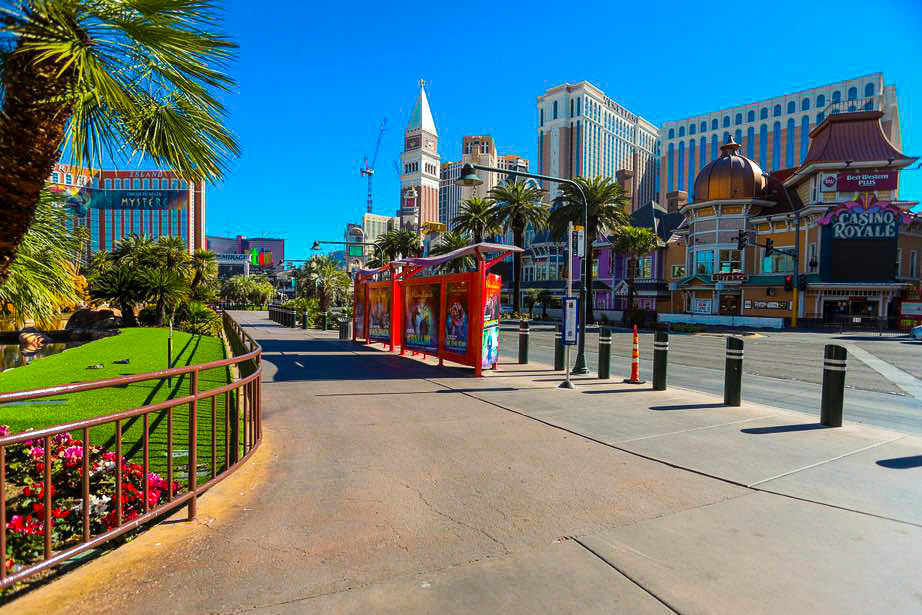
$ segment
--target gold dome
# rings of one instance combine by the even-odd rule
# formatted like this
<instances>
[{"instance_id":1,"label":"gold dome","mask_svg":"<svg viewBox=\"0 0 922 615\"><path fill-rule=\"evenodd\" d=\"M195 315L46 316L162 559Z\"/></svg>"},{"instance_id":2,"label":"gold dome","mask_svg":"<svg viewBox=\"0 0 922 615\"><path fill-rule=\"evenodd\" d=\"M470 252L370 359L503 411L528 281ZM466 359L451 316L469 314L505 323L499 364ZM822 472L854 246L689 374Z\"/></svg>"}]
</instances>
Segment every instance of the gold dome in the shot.
<instances>
[{"instance_id":1,"label":"gold dome","mask_svg":"<svg viewBox=\"0 0 922 615\"><path fill-rule=\"evenodd\" d=\"M694 186L694 197L696 202L716 200L747 199L760 197L766 185L766 180L760 167L753 161L737 153L741 146L731 140L720 147L721 155L701 170L697 175Z\"/></svg>"}]
</instances>

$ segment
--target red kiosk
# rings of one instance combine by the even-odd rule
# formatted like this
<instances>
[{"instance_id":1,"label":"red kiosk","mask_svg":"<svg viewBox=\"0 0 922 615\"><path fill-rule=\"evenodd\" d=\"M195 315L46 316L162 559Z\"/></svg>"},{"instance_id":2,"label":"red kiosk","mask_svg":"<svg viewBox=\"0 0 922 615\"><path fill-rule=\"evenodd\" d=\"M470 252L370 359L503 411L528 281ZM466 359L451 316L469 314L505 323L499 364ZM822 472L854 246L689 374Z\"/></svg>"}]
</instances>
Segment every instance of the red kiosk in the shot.
<instances>
[{"instance_id":1,"label":"red kiosk","mask_svg":"<svg viewBox=\"0 0 922 615\"><path fill-rule=\"evenodd\" d=\"M499 333L501 277L487 272L491 267L514 252L522 252L521 248L501 244L479 243L439 256L403 259L376 269L360 270L355 275L353 340L369 343L379 342L389 345L391 352L399 345L401 354L410 351L435 356L440 359L474 367L476 376L480 376L483 369L495 368L499 355ZM419 276L427 270L465 256L475 256L477 263L477 271Z\"/></svg>"}]
</instances>

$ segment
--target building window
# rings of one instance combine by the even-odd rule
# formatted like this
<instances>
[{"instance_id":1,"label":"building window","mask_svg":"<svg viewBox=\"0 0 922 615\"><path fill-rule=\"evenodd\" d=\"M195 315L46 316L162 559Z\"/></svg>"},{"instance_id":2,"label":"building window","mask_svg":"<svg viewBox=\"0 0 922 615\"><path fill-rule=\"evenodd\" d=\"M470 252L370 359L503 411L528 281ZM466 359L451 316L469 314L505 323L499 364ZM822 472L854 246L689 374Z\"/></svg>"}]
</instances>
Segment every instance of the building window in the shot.
<instances>
[{"instance_id":1,"label":"building window","mask_svg":"<svg viewBox=\"0 0 922 615\"><path fill-rule=\"evenodd\" d=\"M763 273L792 273L794 270L794 260L792 256L785 254L773 253L771 256L763 257Z\"/></svg>"},{"instance_id":2,"label":"building window","mask_svg":"<svg viewBox=\"0 0 922 615\"><path fill-rule=\"evenodd\" d=\"M780 104L776 104L773 109L773 116L778 118L781 114L781 106Z\"/></svg>"},{"instance_id":3,"label":"building window","mask_svg":"<svg viewBox=\"0 0 922 615\"><path fill-rule=\"evenodd\" d=\"M747 129L746 155L750 160L754 159L754 139L755 141L754 132L754 127L750 125Z\"/></svg>"},{"instance_id":4,"label":"building window","mask_svg":"<svg viewBox=\"0 0 922 615\"><path fill-rule=\"evenodd\" d=\"M816 123L818 125L822 123L825 117L824 112L821 112L817 114Z\"/></svg>"},{"instance_id":5,"label":"building window","mask_svg":"<svg viewBox=\"0 0 922 615\"><path fill-rule=\"evenodd\" d=\"M749 110L747 114L747 122L753 122L755 119L755 114L754 110Z\"/></svg>"},{"instance_id":6,"label":"building window","mask_svg":"<svg viewBox=\"0 0 922 615\"><path fill-rule=\"evenodd\" d=\"M668 132L668 137L669 139L673 139L675 136L675 130L674 128L670 128Z\"/></svg>"},{"instance_id":7,"label":"building window","mask_svg":"<svg viewBox=\"0 0 922 615\"><path fill-rule=\"evenodd\" d=\"M701 137L699 145L700 151L699 155L700 161L700 167L703 168L707 163L707 142L706 137Z\"/></svg>"},{"instance_id":8,"label":"building window","mask_svg":"<svg viewBox=\"0 0 922 615\"><path fill-rule=\"evenodd\" d=\"M729 115L724 115L722 121L722 126L725 128L730 126L730 119Z\"/></svg>"},{"instance_id":9,"label":"building window","mask_svg":"<svg viewBox=\"0 0 922 615\"><path fill-rule=\"evenodd\" d=\"M66 174L66 176L65 181L66 185L71 185L73 181L73 178L71 174Z\"/></svg>"},{"instance_id":10,"label":"building window","mask_svg":"<svg viewBox=\"0 0 922 615\"><path fill-rule=\"evenodd\" d=\"M685 135L685 128L686 127L683 126L679 127L678 136L680 137L684 137Z\"/></svg>"},{"instance_id":11,"label":"building window","mask_svg":"<svg viewBox=\"0 0 922 615\"><path fill-rule=\"evenodd\" d=\"M700 126L700 132L704 133L703 132L707 131L707 122L705 121L701 121Z\"/></svg>"},{"instance_id":12,"label":"building window","mask_svg":"<svg viewBox=\"0 0 922 615\"><path fill-rule=\"evenodd\" d=\"M796 105L794 101L789 101L787 104L787 113L794 113L796 110Z\"/></svg>"},{"instance_id":13,"label":"building window","mask_svg":"<svg viewBox=\"0 0 922 615\"><path fill-rule=\"evenodd\" d=\"M795 165L794 158L795 124L794 118L789 118L787 122L786 147L785 158L785 164L787 168L791 168Z\"/></svg>"},{"instance_id":14,"label":"building window","mask_svg":"<svg viewBox=\"0 0 922 615\"><path fill-rule=\"evenodd\" d=\"M699 250L695 252L695 273L699 275L708 275L713 273L713 250Z\"/></svg>"},{"instance_id":15,"label":"building window","mask_svg":"<svg viewBox=\"0 0 922 615\"><path fill-rule=\"evenodd\" d=\"M574 106L575 102L574 99L570 99L570 117L573 117L574 115Z\"/></svg>"},{"instance_id":16,"label":"building window","mask_svg":"<svg viewBox=\"0 0 922 615\"><path fill-rule=\"evenodd\" d=\"M763 107L760 111L760 119L767 119L768 115L768 111L767 107Z\"/></svg>"},{"instance_id":17,"label":"building window","mask_svg":"<svg viewBox=\"0 0 922 615\"><path fill-rule=\"evenodd\" d=\"M722 144L726 144L730 142L730 133L726 130L723 134L723 139Z\"/></svg>"},{"instance_id":18,"label":"building window","mask_svg":"<svg viewBox=\"0 0 922 615\"><path fill-rule=\"evenodd\" d=\"M678 144L678 190L684 190L685 160L685 152L684 141L680 141Z\"/></svg>"},{"instance_id":19,"label":"building window","mask_svg":"<svg viewBox=\"0 0 922 615\"><path fill-rule=\"evenodd\" d=\"M912 279L916 279L918 276L918 267L917 263L918 257L918 252L914 250L910 252L909 271L909 277Z\"/></svg>"},{"instance_id":20,"label":"building window","mask_svg":"<svg viewBox=\"0 0 922 615\"><path fill-rule=\"evenodd\" d=\"M742 133L741 129L736 129L734 139L736 143L741 144L742 142Z\"/></svg>"},{"instance_id":21,"label":"building window","mask_svg":"<svg viewBox=\"0 0 922 615\"><path fill-rule=\"evenodd\" d=\"M155 191L160 189L160 180L155 178L152 182L152 187Z\"/></svg>"},{"instance_id":22,"label":"building window","mask_svg":"<svg viewBox=\"0 0 922 615\"><path fill-rule=\"evenodd\" d=\"M640 279L652 279L652 266L653 256L646 256L635 259L634 263L635 271L635 278Z\"/></svg>"},{"instance_id":23,"label":"building window","mask_svg":"<svg viewBox=\"0 0 922 615\"><path fill-rule=\"evenodd\" d=\"M841 93L837 90L832 93L831 97L831 101L834 103L840 102L841 98Z\"/></svg>"},{"instance_id":24,"label":"building window","mask_svg":"<svg viewBox=\"0 0 922 615\"><path fill-rule=\"evenodd\" d=\"M669 143L667 147L667 179L668 191L671 192L675 190L674 175L674 143Z\"/></svg>"},{"instance_id":25,"label":"building window","mask_svg":"<svg viewBox=\"0 0 922 615\"><path fill-rule=\"evenodd\" d=\"M688 134L691 135L695 134L696 132L696 125L694 124L690 124L688 128Z\"/></svg>"},{"instance_id":26,"label":"building window","mask_svg":"<svg viewBox=\"0 0 922 615\"><path fill-rule=\"evenodd\" d=\"M763 123L760 127L760 132L759 136L760 140L759 147L759 166L763 169L767 168L766 166L767 144L768 137L767 134L767 125Z\"/></svg>"},{"instance_id":27,"label":"building window","mask_svg":"<svg viewBox=\"0 0 922 615\"><path fill-rule=\"evenodd\" d=\"M809 244L807 264L807 271L811 272L815 272L818 264L817 259L817 245L818 244L814 243Z\"/></svg>"},{"instance_id":28,"label":"building window","mask_svg":"<svg viewBox=\"0 0 922 615\"><path fill-rule=\"evenodd\" d=\"M174 179L173 178L171 186L173 190L177 190L178 188L178 180Z\"/></svg>"},{"instance_id":29,"label":"building window","mask_svg":"<svg viewBox=\"0 0 922 615\"><path fill-rule=\"evenodd\" d=\"M112 187L112 180L110 179L106 179L104 183L105 188L106 190L110 190Z\"/></svg>"},{"instance_id":30,"label":"building window","mask_svg":"<svg viewBox=\"0 0 922 615\"><path fill-rule=\"evenodd\" d=\"M718 150L717 135L713 134L711 137L711 159L716 161L718 154Z\"/></svg>"},{"instance_id":31,"label":"building window","mask_svg":"<svg viewBox=\"0 0 922 615\"><path fill-rule=\"evenodd\" d=\"M896 268L896 277L901 277L902 273L902 249L897 249L895 268Z\"/></svg>"},{"instance_id":32,"label":"building window","mask_svg":"<svg viewBox=\"0 0 922 615\"><path fill-rule=\"evenodd\" d=\"M59 173L57 172L53 172L52 175L52 183L56 183L55 184L59 183Z\"/></svg>"},{"instance_id":33,"label":"building window","mask_svg":"<svg viewBox=\"0 0 922 615\"><path fill-rule=\"evenodd\" d=\"M740 251L733 249L721 249L719 252L719 273L742 273Z\"/></svg>"},{"instance_id":34,"label":"building window","mask_svg":"<svg viewBox=\"0 0 922 615\"><path fill-rule=\"evenodd\" d=\"M672 265L672 278L681 278L685 277L685 265Z\"/></svg>"},{"instance_id":35,"label":"building window","mask_svg":"<svg viewBox=\"0 0 922 615\"><path fill-rule=\"evenodd\" d=\"M542 107L539 112L540 117L539 122L540 127L543 127L544 121L544 112Z\"/></svg>"},{"instance_id":36,"label":"building window","mask_svg":"<svg viewBox=\"0 0 922 615\"><path fill-rule=\"evenodd\" d=\"M740 125L742 122L742 113L737 113L735 116L735 125Z\"/></svg>"},{"instance_id":37,"label":"building window","mask_svg":"<svg viewBox=\"0 0 922 615\"><path fill-rule=\"evenodd\" d=\"M810 109L810 98L806 97L802 99L801 104L801 111L806 111Z\"/></svg>"},{"instance_id":38,"label":"building window","mask_svg":"<svg viewBox=\"0 0 922 615\"><path fill-rule=\"evenodd\" d=\"M134 179L133 185L134 189L138 190L141 188L141 184L140 179Z\"/></svg>"},{"instance_id":39,"label":"building window","mask_svg":"<svg viewBox=\"0 0 922 615\"><path fill-rule=\"evenodd\" d=\"M688 169L688 185L689 201L694 201L695 163L696 158L695 153L695 147L696 143L694 138L689 140Z\"/></svg>"},{"instance_id":40,"label":"building window","mask_svg":"<svg viewBox=\"0 0 922 615\"><path fill-rule=\"evenodd\" d=\"M801 123L801 153L800 160L801 162L806 159L809 143L809 115L803 115Z\"/></svg>"},{"instance_id":41,"label":"building window","mask_svg":"<svg viewBox=\"0 0 922 615\"><path fill-rule=\"evenodd\" d=\"M553 119L557 119L558 117L558 101L555 100L553 103Z\"/></svg>"},{"instance_id":42,"label":"building window","mask_svg":"<svg viewBox=\"0 0 922 615\"><path fill-rule=\"evenodd\" d=\"M781 160L780 143L781 123L776 121L773 125L773 134L772 139L773 143L772 170L774 171L779 169L781 165Z\"/></svg>"},{"instance_id":43,"label":"building window","mask_svg":"<svg viewBox=\"0 0 922 615\"><path fill-rule=\"evenodd\" d=\"M867 100L863 108L865 111L869 111L873 110L873 100Z\"/></svg>"},{"instance_id":44,"label":"building window","mask_svg":"<svg viewBox=\"0 0 922 615\"><path fill-rule=\"evenodd\" d=\"M857 97L857 88L853 86L848 89L848 100L855 100Z\"/></svg>"},{"instance_id":45,"label":"building window","mask_svg":"<svg viewBox=\"0 0 922 615\"><path fill-rule=\"evenodd\" d=\"M825 106L826 102L825 101L825 95L821 94L817 96L816 101L816 108L821 109Z\"/></svg>"},{"instance_id":46,"label":"building window","mask_svg":"<svg viewBox=\"0 0 922 615\"><path fill-rule=\"evenodd\" d=\"M713 118L711 124L711 128L712 130L716 130L718 127L718 122L717 118Z\"/></svg>"},{"instance_id":47,"label":"building window","mask_svg":"<svg viewBox=\"0 0 922 615\"><path fill-rule=\"evenodd\" d=\"M874 96L874 92L875 88L873 83L868 83L865 87L864 92L864 96L866 97L870 97Z\"/></svg>"}]
</instances>

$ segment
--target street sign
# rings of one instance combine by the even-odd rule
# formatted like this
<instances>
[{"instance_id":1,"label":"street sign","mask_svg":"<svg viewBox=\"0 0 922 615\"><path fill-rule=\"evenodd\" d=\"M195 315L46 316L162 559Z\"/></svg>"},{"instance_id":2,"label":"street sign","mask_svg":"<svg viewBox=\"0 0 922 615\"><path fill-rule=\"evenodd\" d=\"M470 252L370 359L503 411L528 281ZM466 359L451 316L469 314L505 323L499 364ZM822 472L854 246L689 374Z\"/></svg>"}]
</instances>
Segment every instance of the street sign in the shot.
<instances>
[{"instance_id":1,"label":"street sign","mask_svg":"<svg viewBox=\"0 0 922 615\"><path fill-rule=\"evenodd\" d=\"M581 230L574 230L572 240L575 245L575 249L576 255L581 258L585 256L585 231Z\"/></svg>"},{"instance_id":2,"label":"street sign","mask_svg":"<svg viewBox=\"0 0 922 615\"><path fill-rule=\"evenodd\" d=\"M576 345L578 337L578 328L579 300L575 297L566 297L563 302L563 345Z\"/></svg>"},{"instance_id":3,"label":"street sign","mask_svg":"<svg viewBox=\"0 0 922 615\"><path fill-rule=\"evenodd\" d=\"M348 252L348 256L353 257L362 257L364 254L364 246L360 245L350 244L347 247Z\"/></svg>"}]
</instances>

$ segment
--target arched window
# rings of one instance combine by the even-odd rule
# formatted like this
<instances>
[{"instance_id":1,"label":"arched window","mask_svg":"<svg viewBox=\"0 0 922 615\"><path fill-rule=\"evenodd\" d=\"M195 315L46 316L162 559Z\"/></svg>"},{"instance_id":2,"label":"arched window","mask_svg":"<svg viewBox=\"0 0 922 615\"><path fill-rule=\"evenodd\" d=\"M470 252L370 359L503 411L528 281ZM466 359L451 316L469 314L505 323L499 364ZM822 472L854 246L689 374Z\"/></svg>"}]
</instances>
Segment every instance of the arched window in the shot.
<instances>
[{"instance_id":1,"label":"arched window","mask_svg":"<svg viewBox=\"0 0 922 615\"><path fill-rule=\"evenodd\" d=\"M707 131L707 124L706 120L702 120L700 124L700 132L702 132L702 133Z\"/></svg>"},{"instance_id":2,"label":"arched window","mask_svg":"<svg viewBox=\"0 0 922 615\"><path fill-rule=\"evenodd\" d=\"M749 110L747 114L747 122L753 122L755 119L755 114L754 110Z\"/></svg>"},{"instance_id":3,"label":"arched window","mask_svg":"<svg viewBox=\"0 0 922 615\"><path fill-rule=\"evenodd\" d=\"M810 98L806 97L802 99L801 104L801 109L802 111L806 111L810 109Z\"/></svg>"},{"instance_id":4,"label":"arched window","mask_svg":"<svg viewBox=\"0 0 922 615\"><path fill-rule=\"evenodd\" d=\"M833 103L838 102L841 100L841 93L837 90L832 93L831 100Z\"/></svg>"},{"instance_id":5,"label":"arched window","mask_svg":"<svg viewBox=\"0 0 922 615\"><path fill-rule=\"evenodd\" d=\"M711 135L711 159L716 161L718 153L717 133Z\"/></svg>"},{"instance_id":6,"label":"arched window","mask_svg":"<svg viewBox=\"0 0 922 615\"><path fill-rule=\"evenodd\" d=\"M699 144L700 154L699 153L700 161L699 167L702 168L707 164L707 142L706 137L701 136Z\"/></svg>"},{"instance_id":7,"label":"arched window","mask_svg":"<svg viewBox=\"0 0 922 615\"><path fill-rule=\"evenodd\" d=\"M544 121L544 112L543 108L541 109L540 110L540 118L539 123L540 121L540 126L543 127Z\"/></svg>"},{"instance_id":8,"label":"arched window","mask_svg":"<svg viewBox=\"0 0 922 615\"><path fill-rule=\"evenodd\" d=\"M675 130L674 128L670 128L668 132L668 138L671 139L675 138Z\"/></svg>"},{"instance_id":9,"label":"arched window","mask_svg":"<svg viewBox=\"0 0 922 615\"><path fill-rule=\"evenodd\" d=\"M787 113L794 113L796 110L796 105L794 101L789 101L787 104Z\"/></svg>"},{"instance_id":10,"label":"arched window","mask_svg":"<svg viewBox=\"0 0 922 615\"><path fill-rule=\"evenodd\" d=\"M780 104L776 104L773 109L773 116L778 118L781 114L781 106Z\"/></svg>"},{"instance_id":11,"label":"arched window","mask_svg":"<svg viewBox=\"0 0 922 615\"><path fill-rule=\"evenodd\" d=\"M678 146L678 190L684 190L685 170L685 152L684 141L679 141Z\"/></svg>"},{"instance_id":12,"label":"arched window","mask_svg":"<svg viewBox=\"0 0 922 615\"><path fill-rule=\"evenodd\" d=\"M679 127L678 136L680 137L684 137L685 135L685 128L686 127L683 126Z\"/></svg>"},{"instance_id":13,"label":"arched window","mask_svg":"<svg viewBox=\"0 0 922 615\"><path fill-rule=\"evenodd\" d=\"M808 151L809 141L809 115L803 115L801 123L801 151L800 162L802 163L805 159Z\"/></svg>"},{"instance_id":14,"label":"arched window","mask_svg":"<svg viewBox=\"0 0 922 615\"><path fill-rule=\"evenodd\" d=\"M112 181L110 178L106 178L104 184L106 190L110 190L112 187Z\"/></svg>"},{"instance_id":15,"label":"arched window","mask_svg":"<svg viewBox=\"0 0 922 615\"><path fill-rule=\"evenodd\" d=\"M764 107L760 109L760 119L767 119L768 115L768 111L767 107Z\"/></svg>"},{"instance_id":16,"label":"arched window","mask_svg":"<svg viewBox=\"0 0 922 615\"><path fill-rule=\"evenodd\" d=\"M872 83L867 83L864 90L864 95L865 97L869 97L874 96L874 84Z\"/></svg>"},{"instance_id":17,"label":"arched window","mask_svg":"<svg viewBox=\"0 0 922 615\"><path fill-rule=\"evenodd\" d=\"M713 118L711 124L711 128L712 130L716 130L718 127L718 122L717 118Z\"/></svg>"},{"instance_id":18,"label":"arched window","mask_svg":"<svg viewBox=\"0 0 922 615\"><path fill-rule=\"evenodd\" d=\"M722 143L725 144L730 142L730 134L728 131L724 131Z\"/></svg>"},{"instance_id":19,"label":"arched window","mask_svg":"<svg viewBox=\"0 0 922 615\"><path fill-rule=\"evenodd\" d=\"M857 99L857 89L854 85L848 89L848 100L853 100Z\"/></svg>"},{"instance_id":20,"label":"arched window","mask_svg":"<svg viewBox=\"0 0 922 615\"><path fill-rule=\"evenodd\" d=\"M689 202L693 200L694 183L696 174L695 171L695 149L696 143L694 139L689 139L689 152L688 159L689 163L688 167L688 188L689 196L688 194Z\"/></svg>"},{"instance_id":21,"label":"arched window","mask_svg":"<svg viewBox=\"0 0 922 615\"><path fill-rule=\"evenodd\" d=\"M693 123L689 125L688 131L689 135L694 135L696 132L696 125Z\"/></svg>"},{"instance_id":22,"label":"arched window","mask_svg":"<svg viewBox=\"0 0 922 615\"><path fill-rule=\"evenodd\" d=\"M763 123L760 127L760 132L759 139L760 137L759 150L759 165L762 169L766 169L767 138L768 140L767 131L767 125Z\"/></svg>"},{"instance_id":23,"label":"arched window","mask_svg":"<svg viewBox=\"0 0 922 615\"><path fill-rule=\"evenodd\" d=\"M735 116L735 125L740 125L742 122L742 113L737 113Z\"/></svg>"},{"instance_id":24,"label":"arched window","mask_svg":"<svg viewBox=\"0 0 922 615\"><path fill-rule=\"evenodd\" d=\"M742 142L742 133L741 129L736 129L735 133L734 140L736 143L741 144Z\"/></svg>"},{"instance_id":25,"label":"arched window","mask_svg":"<svg viewBox=\"0 0 922 615\"><path fill-rule=\"evenodd\" d=\"M817 114L816 121L816 125L820 125L824 120L826 115L822 111Z\"/></svg>"},{"instance_id":26,"label":"arched window","mask_svg":"<svg viewBox=\"0 0 922 615\"><path fill-rule=\"evenodd\" d=\"M775 121L773 125L772 146L772 166L771 170L775 171L781 168L781 149L780 145L781 129L781 122Z\"/></svg>"},{"instance_id":27,"label":"arched window","mask_svg":"<svg viewBox=\"0 0 922 615\"><path fill-rule=\"evenodd\" d=\"M816 101L816 107L817 109L821 109L826 106L826 102L825 95L821 94L817 96Z\"/></svg>"},{"instance_id":28,"label":"arched window","mask_svg":"<svg viewBox=\"0 0 922 615\"><path fill-rule=\"evenodd\" d=\"M556 101L553 101L553 119L557 119L558 117L558 101L554 100Z\"/></svg>"},{"instance_id":29,"label":"arched window","mask_svg":"<svg viewBox=\"0 0 922 615\"><path fill-rule=\"evenodd\" d=\"M867 100L864 106L864 111L869 111L873 110L873 100Z\"/></svg>"},{"instance_id":30,"label":"arched window","mask_svg":"<svg viewBox=\"0 0 922 615\"><path fill-rule=\"evenodd\" d=\"M724 115L722 121L722 126L725 128L730 126L730 119L729 115Z\"/></svg>"},{"instance_id":31,"label":"arched window","mask_svg":"<svg viewBox=\"0 0 922 615\"><path fill-rule=\"evenodd\" d=\"M788 168L792 168L795 163L794 158L795 126L795 122L794 118L789 118L787 122L786 147L785 160L785 166Z\"/></svg>"},{"instance_id":32,"label":"arched window","mask_svg":"<svg viewBox=\"0 0 922 615\"><path fill-rule=\"evenodd\" d=\"M141 188L141 184L139 179L134 179L134 189L138 190L139 189Z\"/></svg>"},{"instance_id":33,"label":"arched window","mask_svg":"<svg viewBox=\"0 0 922 615\"><path fill-rule=\"evenodd\" d=\"M667 147L667 179L668 191L671 192L675 190L674 177L674 143L669 143Z\"/></svg>"},{"instance_id":34,"label":"arched window","mask_svg":"<svg viewBox=\"0 0 922 615\"><path fill-rule=\"evenodd\" d=\"M755 140L754 127L750 125L747 129L747 133L746 154L747 158L752 159L754 158L754 138Z\"/></svg>"}]
</instances>

